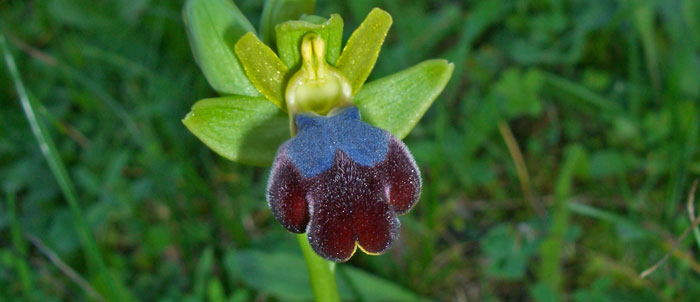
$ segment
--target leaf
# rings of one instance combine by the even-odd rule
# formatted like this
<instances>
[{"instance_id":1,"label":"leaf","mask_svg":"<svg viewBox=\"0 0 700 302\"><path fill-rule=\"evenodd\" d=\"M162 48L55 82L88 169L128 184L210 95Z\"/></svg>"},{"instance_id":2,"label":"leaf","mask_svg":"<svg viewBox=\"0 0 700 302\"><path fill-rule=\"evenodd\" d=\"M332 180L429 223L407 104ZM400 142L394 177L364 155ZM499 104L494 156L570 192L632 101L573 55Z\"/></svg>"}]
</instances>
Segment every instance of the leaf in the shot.
<instances>
[{"instance_id":1,"label":"leaf","mask_svg":"<svg viewBox=\"0 0 700 302\"><path fill-rule=\"evenodd\" d=\"M218 278L213 278L209 283L207 289L207 301L212 302L224 302L226 301L225 294L223 286L221 282Z\"/></svg>"},{"instance_id":2,"label":"leaf","mask_svg":"<svg viewBox=\"0 0 700 302\"><path fill-rule=\"evenodd\" d=\"M183 16L191 48L195 59L211 86L221 94L231 94L251 96L260 96L260 94L248 79L233 50L233 46L244 33L255 31L253 27L231 0L187 0L183 10Z\"/></svg>"},{"instance_id":3,"label":"leaf","mask_svg":"<svg viewBox=\"0 0 700 302\"><path fill-rule=\"evenodd\" d=\"M503 110L506 116L510 118L516 118L524 115L532 117L538 116L542 111L542 106L541 101L538 95L542 85L542 79L541 74L536 70L532 70L525 73L516 68L510 68L505 70L498 81L494 84L493 89L497 97L503 100Z\"/></svg>"},{"instance_id":4,"label":"leaf","mask_svg":"<svg viewBox=\"0 0 700 302\"><path fill-rule=\"evenodd\" d=\"M260 32L263 42L266 44L274 47L276 39L275 34L275 25L276 25L289 20L295 20L299 18L303 15L309 15L313 13L315 4L315 0L267 0L264 5L260 25Z\"/></svg>"},{"instance_id":5,"label":"leaf","mask_svg":"<svg viewBox=\"0 0 700 302\"><path fill-rule=\"evenodd\" d=\"M55 0L51 1L46 1L46 7L49 14L58 24L72 26L76 27L82 30L91 30L96 31L108 29L113 16L108 14L110 7L104 3L95 3L94 1L78 0Z\"/></svg>"},{"instance_id":6,"label":"leaf","mask_svg":"<svg viewBox=\"0 0 700 302\"><path fill-rule=\"evenodd\" d=\"M539 282L534 285L530 287L530 291L533 301L546 302L555 302L559 301L557 294L547 283Z\"/></svg>"},{"instance_id":7,"label":"leaf","mask_svg":"<svg viewBox=\"0 0 700 302\"><path fill-rule=\"evenodd\" d=\"M376 62L380 50L384 40L392 23L392 17L385 11L378 8L374 8L356 30L352 34L342 52L335 65L350 82L353 89L353 95L358 92L371 72Z\"/></svg>"},{"instance_id":8,"label":"leaf","mask_svg":"<svg viewBox=\"0 0 700 302\"><path fill-rule=\"evenodd\" d=\"M190 113L184 118L183 122L187 128L205 144L223 157L238 162L262 166L269 165L272 161L278 148L289 136L289 123L287 115L262 97L227 96L218 98L200 100L193 106Z\"/></svg>"},{"instance_id":9,"label":"leaf","mask_svg":"<svg viewBox=\"0 0 700 302\"><path fill-rule=\"evenodd\" d=\"M301 256L296 256L286 253L279 252L271 253L253 250L243 250L241 251L232 251L225 256L224 263L225 267L230 274L250 287L273 295L281 300L288 301L312 301L312 294L306 268Z\"/></svg>"},{"instance_id":10,"label":"leaf","mask_svg":"<svg viewBox=\"0 0 700 302\"><path fill-rule=\"evenodd\" d=\"M505 224L500 224L490 229L480 242L480 245L484 255L488 258L488 264L486 268L486 272L490 277L513 280L521 279L524 275L528 263L532 255L536 252L537 246L536 242L532 239L517 232L510 226Z\"/></svg>"},{"instance_id":11,"label":"leaf","mask_svg":"<svg viewBox=\"0 0 700 302\"><path fill-rule=\"evenodd\" d=\"M613 288L612 284L612 280L607 276L603 276L596 279L590 287L591 288L585 289L581 288L576 290L573 295L573 301L578 302L594 301L605 302L609 302L616 301L610 293Z\"/></svg>"},{"instance_id":12,"label":"leaf","mask_svg":"<svg viewBox=\"0 0 700 302\"><path fill-rule=\"evenodd\" d=\"M275 29L277 34L277 49L280 58L289 69L294 69L300 65L301 59L300 49L301 41L304 35L310 32L314 32L320 35L325 42L326 48L326 59L329 64L334 65L340 55L340 50L342 42L343 24L342 18L336 14L332 14L329 20L319 24L311 22L298 20L290 21L277 25ZM311 19L307 17L306 20Z\"/></svg>"},{"instance_id":13,"label":"leaf","mask_svg":"<svg viewBox=\"0 0 700 302\"><path fill-rule=\"evenodd\" d=\"M624 175L626 172L628 163L625 155L615 150L603 150L594 151L591 157L590 164L590 170L591 176L597 179L619 175Z\"/></svg>"},{"instance_id":14,"label":"leaf","mask_svg":"<svg viewBox=\"0 0 700 302\"><path fill-rule=\"evenodd\" d=\"M311 301L312 297L307 269L302 256L283 252L266 252L255 250L243 250L228 253L224 260L225 269L235 278L242 281L249 286L258 290L269 293L284 301ZM423 301L424 299L392 282L375 276L359 269L347 265L342 267L343 273L362 297L356 297L343 277L337 276L339 292L343 301L403 301L407 302L414 301Z\"/></svg>"},{"instance_id":15,"label":"leaf","mask_svg":"<svg viewBox=\"0 0 700 302\"><path fill-rule=\"evenodd\" d=\"M268 46L264 44L252 33L248 33L241 38L235 45L235 51L239 58L243 66L248 77L253 84L267 99L275 104L281 109L286 110L284 103L284 93L286 81L287 69L274 52Z\"/></svg>"},{"instance_id":16,"label":"leaf","mask_svg":"<svg viewBox=\"0 0 700 302\"><path fill-rule=\"evenodd\" d=\"M417 123L444 88L451 76L455 65L444 60L428 60L399 72L379 79L369 83L355 96L353 101L360 110L363 120L373 125L388 131L400 139L404 138Z\"/></svg>"},{"instance_id":17,"label":"leaf","mask_svg":"<svg viewBox=\"0 0 700 302\"><path fill-rule=\"evenodd\" d=\"M406 302L417 301L424 301L426 300L394 283L376 276L365 271L349 266L343 266L339 269L347 274L347 281L357 288L358 294L362 296L356 300L365 301L402 301ZM343 295L343 289L349 287L341 277L336 279L340 279L339 284L341 295L345 300L347 295Z\"/></svg>"}]
</instances>

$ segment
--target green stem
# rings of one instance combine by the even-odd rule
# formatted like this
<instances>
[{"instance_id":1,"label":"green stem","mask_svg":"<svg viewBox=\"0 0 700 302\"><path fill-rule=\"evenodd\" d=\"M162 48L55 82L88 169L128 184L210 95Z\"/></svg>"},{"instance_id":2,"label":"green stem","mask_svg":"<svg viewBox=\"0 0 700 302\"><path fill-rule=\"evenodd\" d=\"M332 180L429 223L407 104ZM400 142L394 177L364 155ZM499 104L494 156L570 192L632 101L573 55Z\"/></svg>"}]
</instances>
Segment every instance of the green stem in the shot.
<instances>
[{"instance_id":1,"label":"green stem","mask_svg":"<svg viewBox=\"0 0 700 302\"><path fill-rule=\"evenodd\" d=\"M306 234L298 234L297 238L305 259L309 273L310 280L314 298L315 301L332 302L341 301L339 296L335 279L335 263L324 259L318 256L312 249L308 241Z\"/></svg>"}]
</instances>

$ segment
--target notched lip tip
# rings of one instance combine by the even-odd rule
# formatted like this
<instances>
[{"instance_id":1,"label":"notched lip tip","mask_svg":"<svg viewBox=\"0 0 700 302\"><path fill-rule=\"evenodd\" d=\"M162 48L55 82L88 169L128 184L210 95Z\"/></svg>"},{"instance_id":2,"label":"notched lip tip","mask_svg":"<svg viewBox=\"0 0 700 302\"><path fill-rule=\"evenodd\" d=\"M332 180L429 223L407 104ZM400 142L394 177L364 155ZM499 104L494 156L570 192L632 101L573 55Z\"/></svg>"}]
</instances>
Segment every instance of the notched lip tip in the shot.
<instances>
[{"instance_id":1,"label":"notched lip tip","mask_svg":"<svg viewBox=\"0 0 700 302\"><path fill-rule=\"evenodd\" d=\"M385 249L380 252L375 253L367 251L367 250L360 245L358 241L355 241L355 245L351 254L346 258L338 258L330 256L324 255L320 253L314 249L314 252L321 257L327 260L337 263L343 263L349 261L357 252L357 250L361 250L364 253L371 256L379 256L385 254L388 250L391 245L388 245ZM311 242L311 240L309 237L309 241ZM313 245L312 248L313 250Z\"/></svg>"}]
</instances>

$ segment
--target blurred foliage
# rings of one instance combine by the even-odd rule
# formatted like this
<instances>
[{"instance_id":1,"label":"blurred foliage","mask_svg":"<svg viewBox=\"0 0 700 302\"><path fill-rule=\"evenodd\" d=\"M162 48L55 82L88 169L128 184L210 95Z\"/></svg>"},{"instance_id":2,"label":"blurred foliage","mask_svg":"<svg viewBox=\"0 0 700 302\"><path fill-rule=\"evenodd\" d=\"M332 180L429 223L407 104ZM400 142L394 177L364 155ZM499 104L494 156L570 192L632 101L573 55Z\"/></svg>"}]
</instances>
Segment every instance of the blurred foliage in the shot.
<instances>
[{"instance_id":1,"label":"blurred foliage","mask_svg":"<svg viewBox=\"0 0 700 302\"><path fill-rule=\"evenodd\" d=\"M402 218L401 240L385 255L376 257L359 254L337 271L349 300L370 301L369 293L450 301L695 301L700 293L700 258L695 238L687 238L667 263L645 280L637 275L669 251L673 240L690 225L685 203L692 180L700 176L700 3L695 0L549 0L411 1L385 0L377 1L317 1L316 15L341 14L345 22L345 39L374 6L385 8L395 19L370 81L430 58L445 58L456 64L449 86L406 140L423 171L424 187L418 208ZM9 1L0 2L0 29L7 36L21 75L75 185L80 204L108 268L124 288L116 289L140 301L280 301L309 299L303 288L285 288L282 280L303 284L304 269L294 239L273 218L264 199L268 169L238 165L216 155L185 130L181 120L196 100L216 95L194 62L181 18L182 1L150 0L95 1L85 0ZM0 301L88 301L90 293L54 259L59 258L101 294L107 286L90 270L68 206L31 133L4 63L0 76ZM263 2L250 0L236 2L254 26L259 25Z\"/></svg>"}]
</instances>

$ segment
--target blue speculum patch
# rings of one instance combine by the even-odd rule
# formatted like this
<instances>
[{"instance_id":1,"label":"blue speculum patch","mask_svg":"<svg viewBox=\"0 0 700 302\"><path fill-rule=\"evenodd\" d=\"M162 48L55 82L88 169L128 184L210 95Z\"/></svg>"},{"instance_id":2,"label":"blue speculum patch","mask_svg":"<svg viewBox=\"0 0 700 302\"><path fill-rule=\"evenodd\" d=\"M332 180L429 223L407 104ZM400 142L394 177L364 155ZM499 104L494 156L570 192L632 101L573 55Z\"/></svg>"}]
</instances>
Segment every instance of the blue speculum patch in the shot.
<instances>
[{"instance_id":1,"label":"blue speculum patch","mask_svg":"<svg viewBox=\"0 0 700 302\"><path fill-rule=\"evenodd\" d=\"M385 159L388 149L389 136L387 132L369 125L361 121L359 111L356 107L351 107L332 117L297 115L295 119L298 131L297 135L288 142L286 148L290 159L305 178L313 177L330 169L333 164L336 150L341 150L350 157L353 161L362 166L372 166Z\"/></svg>"}]
</instances>

